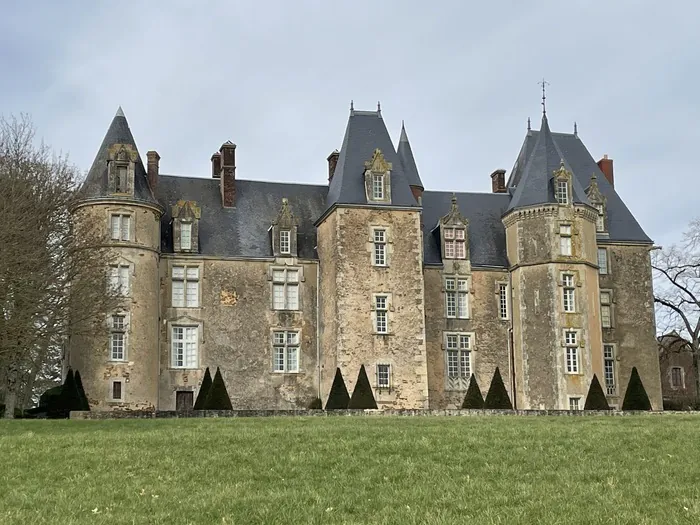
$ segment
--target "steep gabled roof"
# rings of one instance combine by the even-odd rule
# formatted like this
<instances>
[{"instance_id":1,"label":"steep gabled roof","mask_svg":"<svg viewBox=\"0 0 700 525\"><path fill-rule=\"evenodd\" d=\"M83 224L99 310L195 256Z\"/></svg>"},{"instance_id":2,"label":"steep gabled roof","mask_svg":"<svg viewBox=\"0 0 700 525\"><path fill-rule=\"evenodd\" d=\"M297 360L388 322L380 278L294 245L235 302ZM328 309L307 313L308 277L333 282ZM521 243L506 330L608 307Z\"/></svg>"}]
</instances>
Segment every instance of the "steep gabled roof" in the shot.
<instances>
[{"instance_id":1,"label":"steep gabled roof","mask_svg":"<svg viewBox=\"0 0 700 525\"><path fill-rule=\"evenodd\" d=\"M568 171L572 171L565 157L555 142L550 131L546 115L543 115L541 131L528 158L524 169L515 188L508 210L527 206L557 202L554 192L553 178L556 171L563 165ZM589 204L584 188L575 176L572 182L572 197L574 203Z\"/></svg>"},{"instance_id":2,"label":"steep gabled roof","mask_svg":"<svg viewBox=\"0 0 700 525\"><path fill-rule=\"evenodd\" d=\"M86 178L80 190L81 197L85 199L103 197L144 201L153 204L157 204L148 182L147 174L140 156L135 163L134 178L134 197L113 196L109 190L107 171L109 148L115 144L129 144L138 152L135 141L131 132L126 118L120 106L109 127Z\"/></svg>"},{"instance_id":3,"label":"steep gabled roof","mask_svg":"<svg viewBox=\"0 0 700 525\"><path fill-rule=\"evenodd\" d=\"M410 186L414 186L424 188L423 184L420 177L409 140L407 136L404 124L402 123L401 133L397 153L398 156L407 181Z\"/></svg>"},{"instance_id":4,"label":"steep gabled roof","mask_svg":"<svg viewBox=\"0 0 700 525\"><path fill-rule=\"evenodd\" d=\"M336 204L367 204L364 182L365 162L371 159L375 150L380 149L386 161L392 164L391 177L391 203L370 203L374 206L382 207L391 206L418 207L411 191L406 177L382 117L380 111L360 111L352 110L348 122L338 161L329 188L326 204L327 209Z\"/></svg>"}]
</instances>

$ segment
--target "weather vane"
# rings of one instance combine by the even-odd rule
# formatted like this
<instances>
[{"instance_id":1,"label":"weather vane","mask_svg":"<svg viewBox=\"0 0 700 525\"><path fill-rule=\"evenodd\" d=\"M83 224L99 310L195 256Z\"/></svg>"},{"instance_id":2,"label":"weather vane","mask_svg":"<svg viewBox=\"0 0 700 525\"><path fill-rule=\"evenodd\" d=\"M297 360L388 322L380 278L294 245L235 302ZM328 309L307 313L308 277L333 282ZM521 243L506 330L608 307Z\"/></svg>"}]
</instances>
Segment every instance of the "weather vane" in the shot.
<instances>
[{"instance_id":1,"label":"weather vane","mask_svg":"<svg viewBox=\"0 0 700 525\"><path fill-rule=\"evenodd\" d=\"M543 78L541 82L537 82L539 83L537 84L542 86L542 99L543 115L546 115L546 104L545 106L546 98L546 85L549 85L549 82L548 82Z\"/></svg>"}]
</instances>

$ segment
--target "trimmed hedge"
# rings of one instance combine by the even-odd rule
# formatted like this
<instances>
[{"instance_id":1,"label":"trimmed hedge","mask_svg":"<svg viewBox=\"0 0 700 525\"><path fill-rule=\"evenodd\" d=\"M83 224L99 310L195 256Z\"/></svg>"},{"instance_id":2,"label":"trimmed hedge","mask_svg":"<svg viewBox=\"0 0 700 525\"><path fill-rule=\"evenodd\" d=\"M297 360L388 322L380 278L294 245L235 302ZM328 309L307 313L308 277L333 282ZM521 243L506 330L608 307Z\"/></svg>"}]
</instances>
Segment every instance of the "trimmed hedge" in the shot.
<instances>
[{"instance_id":1,"label":"trimmed hedge","mask_svg":"<svg viewBox=\"0 0 700 525\"><path fill-rule=\"evenodd\" d=\"M330 410L347 409L350 401L350 397L345 384L340 368L337 368L333 383L326 403L325 409Z\"/></svg>"},{"instance_id":2,"label":"trimmed hedge","mask_svg":"<svg viewBox=\"0 0 700 525\"><path fill-rule=\"evenodd\" d=\"M584 410L610 410L610 407L608 403L604 392L596 375L594 374L586 399L584 407Z\"/></svg>"},{"instance_id":3,"label":"trimmed hedge","mask_svg":"<svg viewBox=\"0 0 700 525\"><path fill-rule=\"evenodd\" d=\"M48 407L48 417L56 419L64 418L68 418L71 411L80 411L83 407L83 403L76 384L73 370L69 369L64 383L59 396L53 398Z\"/></svg>"},{"instance_id":4,"label":"trimmed hedge","mask_svg":"<svg viewBox=\"0 0 700 525\"><path fill-rule=\"evenodd\" d=\"M75 381L77 389L81 399L82 405L82 411L90 411L90 406L82 382L81 376L79 371L75 371Z\"/></svg>"},{"instance_id":5,"label":"trimmed hedge","mask_svg":"<svg viewBox=\"0 0 700 525\"><path fill-rule=\"evenodd\" d=\"M462 406L463 409L484 409L484 400L474 374L472 374L469 383L467 391Z\"/></svg>"},{"instance_id":6,"label":"trimmed hedge","mask_svg":"<svg viewBox=\"0 0 700 525\"><path fill-rule=\"evenodd\" d=\"M622 410L652 410L651 404L636 367L633 367L624 398L622 406Z\"/></svg>"},{"instance_id":7,"label":"trimmed hedge","mask_svg":"<svg viewBox=\"0 0 700 525\"><path fill-rule=\"evenodd\" d=\"M497 367L491 382L484 404L484 409L505 409L512 410L513 408L503 381L498 367Z\"/></svg>"},{"instance_id":8,"label":"trimmed hedge","mask_svg":"<svg viewBox=\"0 0 700 525\"><path fill-rule=\"evenodd\" d=\"M203 406L211 388L212 384L212 380L210 372L209 367L207 367L199 390L198 395L193 407L194 410L201 410Z\"/></svg>"},{"instance_id":9,"label":"trimmed hedge","mask_svg":"<svg viewBox=\"0 0 700 525\"><path fill-rule=\"evenodd\" d=\"M348 407L350 409L378 409L372 390L371 386L366 373L364 365L362 364L358 375L358 379L349 402Z\"/></svg>"},{"instance_id":10,"label":"trimmed hedge","mask_svg":"<svg viewBox=\"0 0 700 525\"><path fill-rule=\"evenodd\" d=\"M320 398L315 398L308 404L307 408L311 410L318 410L322 409L322 402Z\"/></svg>"},{"instance_id":11,"label":"trimmed hedge","mask_svg":"<svg viewBox=\"0 0 700 525\"><path fill-rule=\"evenodd\" d=\"M232 410L233 408L222 376L218 366L217 370L210 389L202 408L204 410Z\"/></svg>"}]
</instances>

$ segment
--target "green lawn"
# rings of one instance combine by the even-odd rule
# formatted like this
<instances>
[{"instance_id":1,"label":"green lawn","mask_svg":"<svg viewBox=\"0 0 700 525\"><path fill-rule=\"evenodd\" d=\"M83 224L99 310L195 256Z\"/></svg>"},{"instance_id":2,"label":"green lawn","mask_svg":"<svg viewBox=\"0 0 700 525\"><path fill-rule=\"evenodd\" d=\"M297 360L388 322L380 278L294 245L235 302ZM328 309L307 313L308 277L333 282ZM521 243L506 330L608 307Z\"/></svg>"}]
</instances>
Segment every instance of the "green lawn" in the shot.
<instances>
[{"instance_id":1,"label":"green lawn","mask_svg":"<svg viewBox=\"0 0 700 525\"><path fill-rule=\"evenodd\" d=\"M700 523L700 417L687 415L615 417L335 417L81 421L0 421L0 524L251 524L256 523L391 524L498 524Z\"/></svg>"}]
</instances>

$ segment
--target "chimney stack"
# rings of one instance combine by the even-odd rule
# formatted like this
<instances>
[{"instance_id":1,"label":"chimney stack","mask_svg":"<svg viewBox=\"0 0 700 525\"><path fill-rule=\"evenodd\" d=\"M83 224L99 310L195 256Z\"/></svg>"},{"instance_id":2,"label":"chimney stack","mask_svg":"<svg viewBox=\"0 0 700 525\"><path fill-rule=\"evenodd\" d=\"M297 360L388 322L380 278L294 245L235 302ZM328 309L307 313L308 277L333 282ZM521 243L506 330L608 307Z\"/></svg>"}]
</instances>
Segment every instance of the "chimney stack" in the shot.
<instances>
[{"instance_id":1,"label":"chimney stack","mask_svg":"<svg viewBox=\"0 0 700 525\"><path fill-rule=\"evenodd\" d=\"M502 169L499 169L494 171L491 175L492 183L492 193L506 193L507 191L505 184L505 176L506 170Z\"/></svg>"},{"instance_id":2,"label":"chimney stack","mask_svg":"<svg viewBox=\"0 0 700 525\"><path fill-rule=\"evenodd\" d=\"M338 150L334 150L327 158L328 164L328 179L329 183L330 183L334 175L335 170L339 159L339 154Z\"/></svg>"},{"instance_id":3,"label":"chimney stack","mask_svg":"<svg viewBox=\"0 0 700 525\"><path fill-rule=\"evenodd\" d=\"M147 173L149 185L153 193L155 194L157 186L158 181L159 169L159 162L160 158L159 154L155 151L147 151Z\"/></svg>"},{"instance_id":4,"label":"chimney stack","mask_svg":"<svg viewBox=\"0 0 700 525\"><path fill-rule=\"evenodd\" d=\"M221 170L220 171L220 184L222 199L222 203L223 207L234 207L236 189L235 186L235 155L236 145L228 141L221 146L220 151Z\"/></svg>"},{"instance_id":5,"label":"chimney stack","mask_svg":"<svg viewBox=\"0 0 700 525\"><path fill-rule=\"evenodd\" d=\"M219 179L221 175L221 155L219 152L215 152L211 157L212 171L212 178Z\"/></svg>"},{"instance_id":6,"label":"chimney stack","mask_svg":"<svg viewBox=\"0 0 700 525\"><path fill-rule=\"evenodd\" d=\"M614 189L614 183L613 160L609 159L606 153L597 163L598 167L602 172L609 183Z\"/></svg>"}]
</instances>

